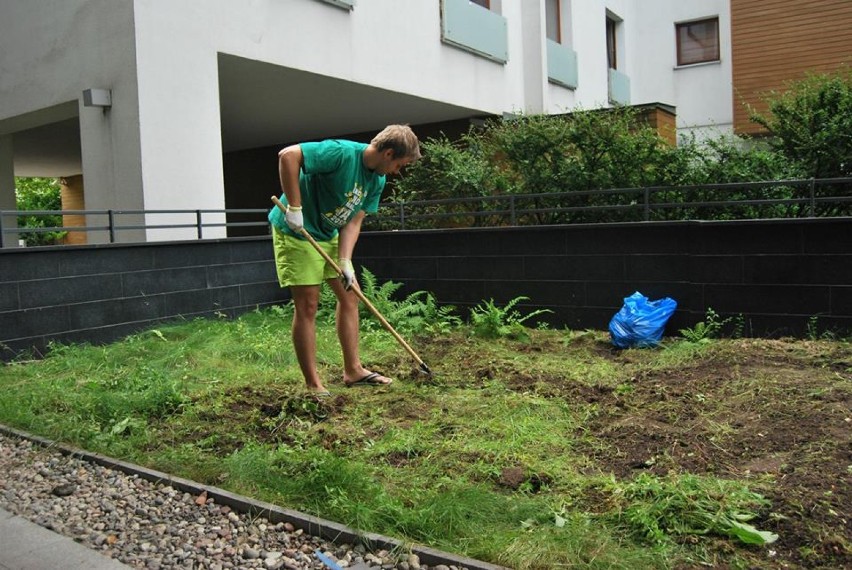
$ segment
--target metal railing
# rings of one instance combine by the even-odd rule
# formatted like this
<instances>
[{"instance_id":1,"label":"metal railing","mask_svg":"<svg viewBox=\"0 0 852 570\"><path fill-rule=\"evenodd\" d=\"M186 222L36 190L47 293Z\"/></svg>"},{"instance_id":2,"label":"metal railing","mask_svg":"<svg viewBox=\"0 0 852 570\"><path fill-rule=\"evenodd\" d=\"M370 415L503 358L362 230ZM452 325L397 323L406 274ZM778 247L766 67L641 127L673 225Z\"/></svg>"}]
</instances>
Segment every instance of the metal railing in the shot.
<instances>
[{"instance_id":1,"label":"metal railing","mask_svg":"<svg viewBox=\"0 0 852 570\"><path fill-rule=\"evenodd\" d=\"M583 223L605 223L637 221L715 220L794 218L852 216L852 178L832 178L668 187L629 188L515 195L503 195L382 203L377 215L367 218L364 228L372 230L415 229L430 227L477 227Z\"/></svg>"},{"instance_id":2,"label":"metal railing","mask_svg":"<svg viewBox=\"0 0 852 570\"><path fill-rule=\"evenodd\" d=\"M0 210L0 248L5 246L5 236L11 234L25 235L35 233L45 233L64 232L107 233L109 244L118 242L120 232L174 229L193 229L196 239L205 239L204 228L268 227L266 217L269 209L206 209L186 210L170 209L154 210L111 210L29 210L25 211L11 210ZM17 218L30 216L86 216L87 224L83 226L8 227L4 222L4 218L12 217ZM183 221L176 223L140 223L139 220L148 220L152 216L177 216L183 219L191 219L191 222ZM226 221L229 214L242 217L247 216L260 218L258 221ZM211 221L204 216L215 216L217 221Z\"/></svg>"},{"instance_id":3,"label":"metal railing","mask_svg":"<svg viewBox=\"0 0 852 570\"><path fill-rule=\"evenodd\" d=\"M834 178L672 187L653 187L456 198L434 200L383 202L377 214L366 219L363 228L371 231L461 227L478 227L643 221L767 219L780 218L852 217L852 178ZM191 228L196 239L205 239L204 230L208 228L265 228L252 235L267 234L267 208L256 209L186 210L130 210L0 211L0 247L4 246L4 235L51 232L107 232L110 244L118 241L120 232ZM12 216L86 216L86 226L19 227L3 222ZM158 216L178 216L181 220L177 223L150 223L150 218Z\"/></svg>"}]
</instances>

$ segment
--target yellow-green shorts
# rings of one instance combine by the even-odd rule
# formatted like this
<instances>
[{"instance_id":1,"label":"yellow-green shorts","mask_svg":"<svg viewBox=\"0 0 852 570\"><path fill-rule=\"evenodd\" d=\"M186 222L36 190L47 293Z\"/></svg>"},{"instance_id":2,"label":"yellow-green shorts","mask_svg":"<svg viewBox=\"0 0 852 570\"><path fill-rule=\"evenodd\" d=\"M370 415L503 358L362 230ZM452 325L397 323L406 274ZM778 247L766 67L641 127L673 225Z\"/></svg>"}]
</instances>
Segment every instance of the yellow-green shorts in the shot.
<instances>
[{"instance_id":1,"label":"yellow-green shorts","mask_svg":"<svg viewBox=\"0 0 852 570\"><path fill-rule=\"evenodd\" d=\"M272 232L274 255L277 274L280 286L285 287L297 285L319 285L325 280L336 278L337 274L334 268L324 260L309 242L283 233L273 225ZM336 235L331 241L317 241L318 245L333 259L337 259L338 251L338 238Z\"/></svg>"}]
</instances>

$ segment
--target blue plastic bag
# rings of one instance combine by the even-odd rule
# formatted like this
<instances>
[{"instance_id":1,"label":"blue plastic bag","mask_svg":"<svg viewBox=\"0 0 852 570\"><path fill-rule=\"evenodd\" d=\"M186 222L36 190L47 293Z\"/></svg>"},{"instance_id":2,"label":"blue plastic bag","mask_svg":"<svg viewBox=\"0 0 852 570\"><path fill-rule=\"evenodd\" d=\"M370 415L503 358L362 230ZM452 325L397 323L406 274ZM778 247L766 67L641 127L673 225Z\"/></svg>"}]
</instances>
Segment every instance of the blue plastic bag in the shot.
<instances>
[{"instance_id":1,"label":"blue plastic bag","mask_svg":"<svg viewBox=\"0 0 852 570\"><path fill-rule=\"evenodd\" d=\"M656 346L661 341L666 323L677 307L677 301L667 297L654 301L649 301L647 297L637 291L628 297L624 298L624 306L614 315L609 324L612 342L617 348L647 347Z\"/></svg>"}]
</instances>

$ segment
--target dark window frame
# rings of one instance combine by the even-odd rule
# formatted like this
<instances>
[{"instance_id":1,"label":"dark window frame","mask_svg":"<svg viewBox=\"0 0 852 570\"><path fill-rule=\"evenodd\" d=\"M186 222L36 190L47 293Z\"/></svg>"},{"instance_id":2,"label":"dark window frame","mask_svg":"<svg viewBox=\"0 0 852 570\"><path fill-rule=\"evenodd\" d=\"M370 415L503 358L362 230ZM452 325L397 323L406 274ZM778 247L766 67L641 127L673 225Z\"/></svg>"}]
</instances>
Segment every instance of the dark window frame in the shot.
<instances>
[{"instance_id":1,"label":"dark window frame","mask_svg":"<svg viewBox=\"0 0 852 570\"><path fill-rule=\"evenodd\" d=\"M719 62L721 58L719 17L715 16L693 21L675 23L676 61L678 67L707 63ZM692 26L708 24L712 22L715 26L715 44L706 49L712 49L712 52L707 56L685 60L683 52L683 47L681 39L681 31L684 30L687 35L691 35L696 42L700 44L701 40L693 34L690 34L689 28Z\"/></svg>"},{"instance_id":2,"label":"dark window frame","mask_svg":"<svg viewBox=\"0 0 852 570\"><path fill-rule=\"evenodd\" d=\"M611 17L607 16L606 21L606 33L607 51L608 69L618 69L617 46L617 31L618 21Z\"/></svg>"},{"instance_id":3,"label":"dark window frame","mask_svg":"<svg viewBox=\"0 0 852 570\"><path fill-rule=\"evenodd\" d=\"M560 44L562 43L562 25L561 0L549 0L555 3L555 32L556 38L550 38L548 32L548 27L549 22L546 22L546 34L548 38L557 43ZM545 0L547 4L548 0ZM547 8L546 13L547 15Z\"/></svg>"}]
</instances>

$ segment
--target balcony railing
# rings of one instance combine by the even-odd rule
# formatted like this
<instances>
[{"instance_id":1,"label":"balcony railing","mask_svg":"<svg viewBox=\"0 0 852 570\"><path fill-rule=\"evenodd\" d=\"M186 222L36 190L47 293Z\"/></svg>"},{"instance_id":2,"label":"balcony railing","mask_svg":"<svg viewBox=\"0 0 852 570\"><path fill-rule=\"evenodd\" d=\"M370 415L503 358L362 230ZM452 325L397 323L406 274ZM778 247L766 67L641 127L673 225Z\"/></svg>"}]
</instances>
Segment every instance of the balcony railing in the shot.
<instances>
[{"instance_id":1,"label":"balcony railing","mask_svg":"<svg viewBox=\"0 0 852 570\"><path fill-rule=\"evenodd\" d=\"M629 105L631 100L630 95L630 78L626 74L614 69L609 69L608 83L609 99L611 103L622 105Z\"/></svg>"},{"instance_id":2,"label":"balcony railing","mask_svg":"<svg viewBox=\"0 0 852 570\"><path fill-rule=\"evenodd\" d=\"M578 88L578 68L577 53L571 48L548 39L547 42L547 57L548 79L551 82L572 89Z\"/></svg>"},{"instance_id":3,"label":"balcony railing","mask_svg":"<svg viewBox=\"0 0 852 570\"><path fill-rule=\"evenodd\" d=\"M500 63L508 62L508 25L506 19L501 15L467 0L441 0L441 8L442 42L477 54Z\"/></svg>"}]
</instances>

